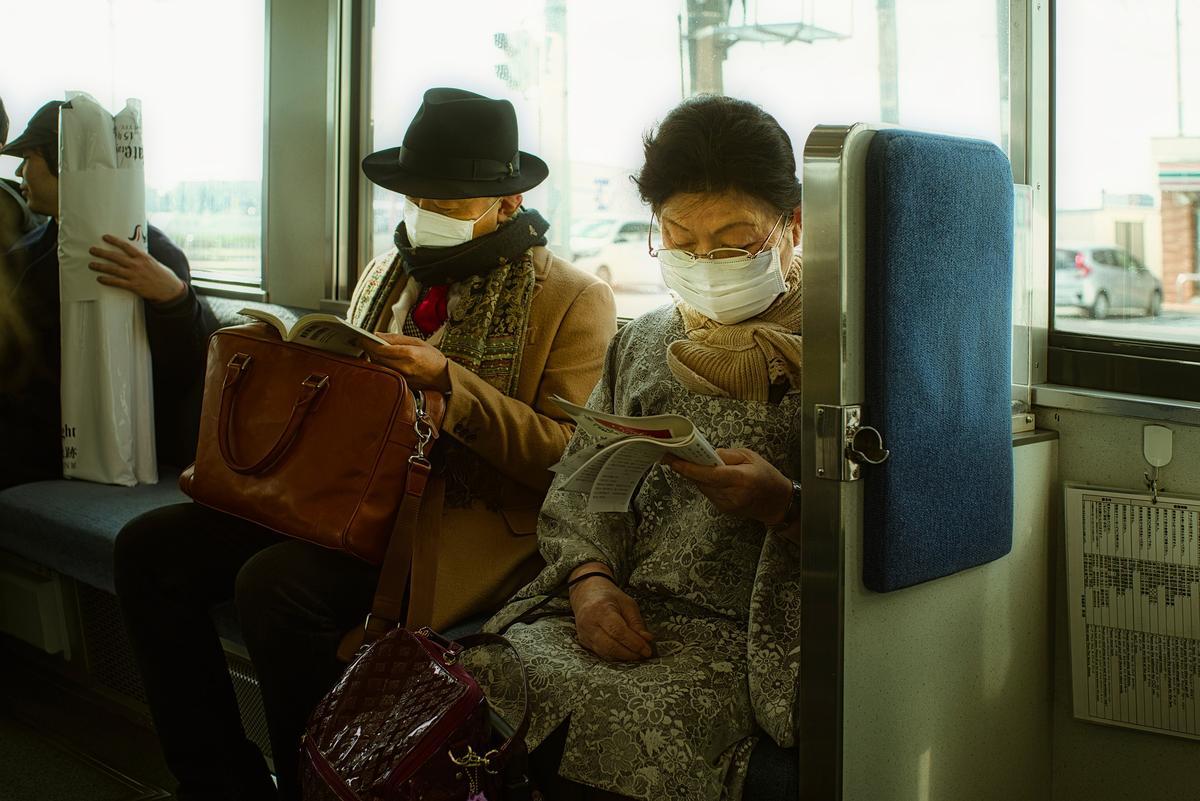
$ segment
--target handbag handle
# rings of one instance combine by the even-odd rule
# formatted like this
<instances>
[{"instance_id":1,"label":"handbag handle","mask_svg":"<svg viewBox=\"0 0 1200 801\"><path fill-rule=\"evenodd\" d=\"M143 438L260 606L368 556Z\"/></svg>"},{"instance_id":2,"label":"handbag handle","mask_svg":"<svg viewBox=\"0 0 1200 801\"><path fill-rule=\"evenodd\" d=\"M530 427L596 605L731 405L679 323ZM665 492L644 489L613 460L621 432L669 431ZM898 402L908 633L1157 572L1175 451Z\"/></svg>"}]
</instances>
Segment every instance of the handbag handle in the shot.
<instances>
[{"instance_id":1,"label":"handbag handle","mask_svg":"<svg viewBox=\"0 0 1200 801\"><path fill-rule=\"evenodd\" d=\"M270 450L257 462L246 464L238 462L233 455L230 428L240 381L249 368L252 360L248 354L238 352L229 360L221 393L221 403L218 424L218 444L223 461L233 471L247 476L265 472L284 455L294 442L306 417L315 405L316 400L329 384L328 375L312 374L302 381L300 391L284 429Z\"/></svg>"},{"instance_id":2,"label":"handbag handle","mask_svg":"<svg viewBox=\"0 0 1200 801\"><path fill-rule=\"evenodd\" d=\"M489 645L499 645L511 652L520 668L523 694L523 711L521 719L510 737L500 746L481 756L475 756L468 748L468 754L464 757L456 757L450 753L451 760L458 764L462 760L476 759L480 765L493 774L499 773L510 757L515 747L524 747L525 737L529 728L531 716L527 667L519 652L506 637L489 633L479 633L462 636L456 641L449 641L427 627L416 632L444 649L444 656L448 661L456 662L466 650Z\"/></svg>"}]
</instances>

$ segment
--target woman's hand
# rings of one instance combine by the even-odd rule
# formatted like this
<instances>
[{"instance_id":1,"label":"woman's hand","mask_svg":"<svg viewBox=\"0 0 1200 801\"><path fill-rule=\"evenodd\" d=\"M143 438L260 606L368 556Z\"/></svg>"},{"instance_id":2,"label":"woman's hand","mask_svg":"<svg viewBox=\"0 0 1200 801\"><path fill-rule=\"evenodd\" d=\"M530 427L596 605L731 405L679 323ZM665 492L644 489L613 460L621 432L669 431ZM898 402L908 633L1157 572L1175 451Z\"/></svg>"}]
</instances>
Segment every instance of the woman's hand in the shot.
<instances>
[{"instance_id":1,"label":"woman's hand","mask_svg":"<svg viewBox=\"0 0 1200 801\"><path fill-rule=\"evenodd\" d=\"M129 242L112 235L104 235L102 240L116 249L93 247L89 249L89 254L105 261L91 261L88 268L100 274L96 279L101 284L128 290L148 301L158 304L164 304L180 298L187 292L187 285L173 272L148 253Z\"/></svg>"},{"instance_id":2,"label":"woman's hand","mask_svg":"<svg viewBox=\"0 0 1200 801\"><path fill-rule=\"evenodd\" d=\"M591 652L608 661L639 661L652 656L651 644L653 637L646 627L636 602L608 579L601 577L591 577L570 588L570 602L575 618L578 642ZM600 563L589 563L574 570L572 576L598 571L610 572Z\"/></svg>"},{"instance_id":3,"label":"woman's hand","mask_svg":"<svg viewBox=\"0 0 1200 801\"><path fill-rule=\"evenodd\" d=\"M385 346L369 340L363 342L363 346L370 356L371 361L394 370L404 376L410 387L417 389L430 389L446 392L451 389L447 359L440 350L421 339L407 336L380 332L378 336L389 343Z\"/></svg>"},{"instance_id":4,"label":"woman's hand","mask_svg":"<svg viewBox=\"0 0 1200 801\"><path fill-rule=\"evenodd\" d=\"M781 524L785 518L793 490L791 480L754 451L742 448L734 449L718 449L717 453L725 465L714 467L700 465L669 455L662 459L666 465L680 475L692 481L720 512L759 521L771 526Z\"/></svg>"}]
</instances>

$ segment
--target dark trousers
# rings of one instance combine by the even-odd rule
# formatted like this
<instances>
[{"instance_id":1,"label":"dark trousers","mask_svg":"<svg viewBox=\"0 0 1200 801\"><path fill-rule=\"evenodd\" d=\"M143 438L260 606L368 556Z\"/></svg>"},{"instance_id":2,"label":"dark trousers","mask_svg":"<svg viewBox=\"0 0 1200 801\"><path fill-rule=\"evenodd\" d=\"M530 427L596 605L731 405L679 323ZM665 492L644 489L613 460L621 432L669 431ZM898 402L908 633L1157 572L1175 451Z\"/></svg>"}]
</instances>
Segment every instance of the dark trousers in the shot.
<instances>
[{"instance_id":1,"label":"dark trousers","mask_svg":"<svg viewBox=\"0 0 1200 801\"><path fill-rule=\"evenodd\" d=\"M299 743L310 712L343 671L335 653L342 634L363 622L371 603L379 571L354 557L285 537L245 521L190 503L157 509L130 522L119 535L114 553L116 588L167 764L179 783L179 801L222 801L278 798L299 801ZM262 756L245 735L223 653L209 610L231 599L235 600L242 633L261 685L279 788L277 796Z\"/></svg>"}]
</instances>

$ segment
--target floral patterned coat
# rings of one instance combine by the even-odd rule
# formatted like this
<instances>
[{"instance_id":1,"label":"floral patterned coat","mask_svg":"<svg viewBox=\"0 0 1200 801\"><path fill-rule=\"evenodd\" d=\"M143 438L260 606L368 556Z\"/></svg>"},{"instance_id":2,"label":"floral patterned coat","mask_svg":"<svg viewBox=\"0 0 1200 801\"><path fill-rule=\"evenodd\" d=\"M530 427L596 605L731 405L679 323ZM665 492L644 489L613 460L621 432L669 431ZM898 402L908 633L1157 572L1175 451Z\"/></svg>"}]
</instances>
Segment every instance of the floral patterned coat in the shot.
<instances>
[{"instance_id":1,"label":"floral patterned coat","mask_svg":"<svg viewBox=\"0 0 1200 801\"><path fill-rule=\"evenodd\" d=\"M720 514L690 482L657 464L642 483L629 513L587 513L585 496L552 487L539 518L539 545L547 565L540 575L486 625L486 631L504 631L521 653L529 671L532 723L527 740L532 749L568 719L569 727L560 773L565 778L639 799L738 799L755 738L765 733L786 748L793 744L799 661L800 594L798 546L760 523ZM800 447L800 395L791 392L777 405L692 394L679 385L665 364L666 345L685 335L679 313L669 305L627 324L610 346L603 374L587 405L622 415L681 414L691 419L715 447L745 447L757 451L787 475L798 475ZM527 608L561 590L572 569L593 559L611 566L620 586L636 600L656 641L656 656L639 663L605 662L579 646L566 599L549 602L559 614L511 625ZM467 660L495 706L511 721L520 717L521 685L500 651L470 651ZM587 435L577 430L567 453L589 445Z\"/></svg>"}]
</instances>

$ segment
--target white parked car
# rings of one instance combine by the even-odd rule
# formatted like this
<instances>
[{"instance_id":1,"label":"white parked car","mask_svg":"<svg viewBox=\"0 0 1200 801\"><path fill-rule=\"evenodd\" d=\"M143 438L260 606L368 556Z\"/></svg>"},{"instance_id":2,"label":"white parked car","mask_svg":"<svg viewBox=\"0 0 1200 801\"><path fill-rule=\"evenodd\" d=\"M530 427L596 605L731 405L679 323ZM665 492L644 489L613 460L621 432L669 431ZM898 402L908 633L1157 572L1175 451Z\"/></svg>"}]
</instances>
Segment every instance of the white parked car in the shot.
<instances>
[{"instance_id":1,"label":"white parked car","mask_svg":"<svg viewBox=\"0 0 1200 801\"><path fill-rule=\"evenodd\" d=\"M1163 297L1161 282L1138 259L1122 248L1109 245L1060 245L1056 248L1055 263L1055 306L1080 308L1086 315L1096 319L1104 319L1113 311L1141 313L1154 318L1161 313Z\"/></svg>"},{"instance_id":2,"label":"white parked car","mask_svg":"<svg viewBox=\"0 0 1200 801\"><path fill-rule=\"evenodd\" d=\"M593 274L613 287L640 286L658 288L663 287L658 261L648 254L649 219L589 218L575 222L572 226L570 242L573 262L576 267ZM658 235L658 226L655 222L653 234Z\"/></svg>"}]
</instances>

